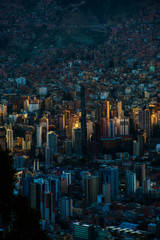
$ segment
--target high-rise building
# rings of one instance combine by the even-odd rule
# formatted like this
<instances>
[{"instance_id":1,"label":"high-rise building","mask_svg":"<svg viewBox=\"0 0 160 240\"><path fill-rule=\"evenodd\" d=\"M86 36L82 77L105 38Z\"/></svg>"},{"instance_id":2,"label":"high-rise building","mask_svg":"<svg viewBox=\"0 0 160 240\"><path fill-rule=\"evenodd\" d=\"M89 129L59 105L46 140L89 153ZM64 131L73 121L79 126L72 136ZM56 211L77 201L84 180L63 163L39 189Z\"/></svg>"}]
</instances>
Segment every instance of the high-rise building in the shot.
<instances>
[{"instance_id":1,"label":"high-rise building","mask_svg":"<svg viewBox=\"0 0 160 240\"><path fill-rule=\"evenodd\" d=\"M65 115L59 115L58 118L58 123L60 133L62 131L64 131L65 127Z\"/></svg>"},{"instance_id":2,"label":"high-rise building","mask_svg":"<svg viewBox=\"0 0 160 240\"><path fill-rule=\"evenodd\" d=\"M39 159L34 159L33 164L33 171L39 171Z\"/></svg>"},{"instance_id":3,"label":"high-rise building","mask_svg":"<svg viewBox=\"0 0 160 240\"><path fill-rule=\"evenodd\" d=\"M140 156L139 149L139 145L137 141L135 139L133 142L133 155L136 156Z\"/></svg>"},{"instance_id":4,"label":"high-rise building","mask_svg":"<svg viewBox=\"0 0 160 240\"><path fill-rule=\"evenodd\" d=\"M122 101L119 101L117 104L117 108L118 118L123 118L123 114L122 105Z\"/></svg>"},{"instance_id":5,"label":"high-rise building","mask_svg":"<svg viewBox=\"0 0 160 240\"><path fill-rule=\"evenodd\" d=\"M49 180L49 187L50 191L54 193L55 199L55 206L56 208L59 207L60 200L61 194L61 182L59 177L55 177L50 179Z\"/></svg>"},{"instance_id":6,"label":"high-rise building","mask_svg":"<svg viewBox=\"0 0 160 240\"><path fill-rule=\"evenodd\" d=\"M139 148L139 156L142 156L144 153L144 136L142 135L138 135L137 137Z\"/></svg>"},{"instance_id":7,"label":"high-rise building","mask_svg":"<svg viewBox=\"0 0 160 240\"><path fill-rule=\"evenodd\" d=\"M42 144L42 127L41 126L37 126L36 129L36 141L37 145L35 145L39 148L41 148Z\"/></svg>"},{"instance_id":8,"label":"high-rise building","mask_svg":"<svg viewBox=\"0 0 160 240\"><path fill-rule=\"evenodd\" d=\"M50 150L48 146L45 148L45 163L46 167L49 167L51 163L50 158Z\"/></svg>"},{"instance_id":9,"label":"high-rise building","mask_svg":"<svg viewBox=\"0 0 160 240\"><path fill-rule=\"evenodd\" d=\"M70 140L66 140L65 143L65 154L69 156L73 155L72 154L72 141Z\"/></svg>"},{"instance_id":10,"label":"high-rise building","mask_svg":"<svg viewBox=\"0 0 160 240\"><path fill-rule=\"evenodd\" d=\"M7 145L7 149L9 150L13 150L13 130L11 129L7 129L6 133Z\"/></svg>"},{"instance_id":11,"label":"high-rise building","mask_svg":"<svg viewBox=\"0 0 160 240\"><path fill-rule=\"evenodd\" d=\"M115 197L119 195L119 172L118 167L106 167L104 170L103 183L110 183L111 187L111 197Z\"/></svg>"},{"instance_id":12,"label":"high-rise building","mask_svg":"<svg viewBox=\"0 0 160 240\"><path fill-rule=\"evenodd\" d=\"M81 157L82 153L82 143L81 145L82 141L82 132L80 128L72 128L72 143L73 153L76 155L80 155Z\"/></svg>"},{"instance_id":13,"label":"high-rise building","mask_svg":"<svg viewBox=\"0 0 160 240\"><path fill-rule=\"evenodd\" d=\"M22 141L22 150L31 150L31 142L29 141Z\"/></svg>"},{"instance_id":14,"label":"high-rise building","mask_svg":"<svg viewBox=\"0 0 160 240\"><path fill-rule=\"evenodd\" d=\"M29 109L29 99L25 99L24 102L24 111L28 111Z\"/></svg>"},{"instance_id":15,"label":"high-rise building","mask_svg":"<svg viewBox=\"0 0 160 240\"><path fill-rule=\"evenodd\" d=\"M1 149L5 151L6 149L6 131L5 127L0 126L0 147L3 148Z\"/></svg>"},{"instance_id":16,"label":"high-rise building","mask_svg":"<svg viewBox=\"0 0 160 240\"><path fill-rule=\"evenodd\" d=\"M151 189L151 184L150 179L146 179L146 180L142 182L142 190L143 194L149 193Z\"/></svg>"},{"instance_id":17,"label":"high-rise building","mask_svg":"<svg viewBox=\"0 0 160 240\"><path fill-rule=\"evenodd\" d=\"M48 115L44 115L39 121L39 125L43 128L41 129L46 129L47 132L49 128L49 124Z\"/></svg>"},{"instance_id":18,"label":"high-rise building","mask_svg":"<svg viewBox=\"0 0 160 240\"><path fill-rule=\"evenodd\" d=\"M142 184L142 182L146 180L146 177L145 164L134 164L134 171L136 174L136 178L139 182L141 186Z\"/></svg>"},{"instance_id":19,"label":"high-rise building","mask_svg":"<svg viewBox=\"0 0 160 240\"><path fill-rule=\"evenodd\" d=\"M33 142L32 137L32 132L26 131L25 134L25 141L30 141L32 143Z\"/></svg>"},{"instance_id":20,"label":"high-rise building","mask_svg":"<svg viewBox=\"0 0 160 240\"><path fill-rule=\"evenodd\" d=\"M93 122L89 120L88 122L87 120L87 139L89 139L91 133L92 135L93 131Z\"/></svg>"},{"instance_id":21,"label":"high-rise building","mask_svg":"<svg viewBox=\"0 0 160 240\"><path fill-rule=\"evenodd\" d=\"M104 199L105 203L107 203L111 202L111 184L109 183L106 183L102 184L102 194L104 195Z\"/></svg>"},{"instance_id":22,"label":"high-rise building","mask_svg":"<svg viewBox=\"0 0 160 240\"><path fill-rule=\"evenodd\" d=\"M138 116L139 110L142 110L138 107L134 107L132 110L133 122L134 126L134 130L136 130L137 132L138 128Z\"/></svg>"},{"instance_id":23,"label":"high-rise building","mask_svg":"<svg viewBox=\"0 0 160 240\"><path fill-rule=\"evenodd\" d=\"M101 121L101 135L102 139L105 139L109 137L109 126L110 120L105 117L106 118L102 118Z\"/></svg>"},{"instance_id":24,"label":"high-rise building","mask_svg":"<svg viewBox=\"0 0 160 240\"><path fill-rule=\"evenodd\" d=\"M61 192L63 196L67 194L68 194L69 185L71 184L71 173L63 173L61 177Z\"/></svg>"},{"instance_id":25,"label":"high-rise building","mask_svg":"<svg viewBox=\"0 0 160 240\"><path fill-rule=\"evenodd\" d=\"M109 122L109 138L114 138L115 136L115 125L114 120L111 119Z\"/></svg>"},{"instance_id":26,"label":"high-rise building","mask_svg":"<svg viewBox=\"0 0 160 240\"><path fill-rule=\"evenodd\" d=\"M26 78L24 77L20 77L16 79L17 84L17 88L18 88L23 85L26 85Z\"/></svg>"},{"instance_id":27,"label":"high-rise building","mask_svg":"<svg viewBox=\"0 0 160 240\"><path fill-rule=\"evenodd\" d=\"M88 171L83 171L81 172L82 184L82 189L85 190L85 178L91 175Z\"/></svg>"},{"instance_id":28,"label":"high-rise building","mask_svg":"<svg viewBox=\"0 0 160 240\"><path fill-rule=\"evenodd\" d=\"M97 201L97 197L99 194L99 176L87 176L85 179L85 193L87 204L89 204L89 205Z\"/></svg>"},{"instance_id":29,"label":"high-rise building","mask_svg":"<svg viewBox=\"0 0 160 240\"><path fill-rule=\"evenodd\" d=\"M53 102L52 98L48 97L50 98L46 98L45 101L45 110L47 111L51 111L53 107Z\"/></svg>"},{"instance_id":30,"label":"high-rise building","mask_svg":"<svg viewBox=\"0 0 160 240\"><path fill-rule=\"evenodd\" d=\"M31 203L31 207L39 210L40 212L40 194L42 190L42 186L38 183L32 182L34 183L30 183L30 189L31 197L30 195Z\"/></svg>"},{"instance_id":31,"label":"high-rise building","mask_svg":"<svg viewBox=\"0 0 160 240\"><path fill-rule=\"evenodd\" d=\"M75 222L74 224L73 222L74 234L74 240L94 240L98 239L96 237L96 230L95 226L94 226L90 224L84 224L79 222Z\"/></svg>"},{"instance_id":32,"label":"high-rise building","mask_svg":"<svg viewBox=\"0 0 160 240\"><path fill-rule=\"evenodd\" d=\"M53 158L53 155L56 154L57 154L57 136L55 132L53 131L51 131L47 133L47 147L49 147L50 151L50 159L52 162Z\"/></svg>"},{"instance_id":33,"label":"high-rise building","mask_svg":"<svg viewBox=\"0 0 160 240\"><path fill-rule=\"evenodd\" d=\"M2 125L4 121L6 116L7 116L7 106L0 104L0 125Z\"/></svg>"},{"instance_id":34,"label":"high-rise building","mask_svg":"<svg viewBox=\"0 0 160 240\"><path fill-rule=\"evenodd\" d=\"M44 220L51 224L54 223L55 223L55 200L54 193L53 193L49 191L44 191L46 192L41 192L41 214Z\"/></svg>"},{"instance_id":35,"label":"high-rise building","mask_svg":"<svg viewBox=\"0 0 160 240\"><path fill-rule=\"evenodd\" d=\"M86 120L86 116L85 101L85 87L81 85L81 101L82 117L81 121L82 137L81 143L82 145L82 149L83 155L87 155L87 131Z\"/></svg>"},{"instance_id":36,"label":"high-rise building","mask_svg":"<svg viewBox=\"0 0 160 240\"><path fill-rule=\"evenodd\" d=\"M109 120L110 118L110 102L109 101L105 101L104 106L105 117Z\"/></svg>"},{"instance_id":37,"label":"high-rise building","mask_svg":"<svg viewBox=\"0 0 160 240\"><path fill-rule=\"evenodd\" d=\"M146 137L149 138L150 138L151 129L150 114L150 110L148 109L144 109L146 110L139 110L138 113L138 128L142 130L145 130L146 132Z\"/></svg>"},{"instance_id":38,"label":"high-rise building","mask_svg":"<svg viewBox=\"0 0 160 240\"><path fill-rule=\"evenodd\" d=\"M102 113L101 105L98 105L95 112L95 118L96 122L100 124L101 123Z\"/></svg>"},{"instance_id":39,"label":"high-rise building","mask_svg":"<svg viewBox=\"0 0 160 240\"><path fill-rule=\"evenodd\" d=\"M72 129L73 127L77 128L81 128L81 124L79 120L80 117L78 115L74 114L70 114L70 118L68 120L67 118L66 133L67 139L71 139L72 137Z\"/></svg>"},{"instance_id":40,"label":"high-rise building","mask_svg":"<svg viewBox=\"0 0 160 240\"><path fill-rule=\"evenodd\" d=\"M62 197L60 200L60 214L61 220L62 220L71 216L73 216L73 200L70 198L66 197Z\"/></svg>"},{"instance_id":41,"label":"high-rise building","mask_svg":"<svg viewBox=\"0 0 160 240\"><path fill-rule=\"evenodd\" d=\"M133 194L135 193L137 188L136 173L129 171L127 171L126 174L126 191L127 195Z\"/></svg>"},{"instance_id":42,"label":"high-rise building","mask_svg":"<svg viewBox=\"0 0 160 240\"><path fill-rule=\"evenodd\" d=\"M120 135L124 136L129 135L129 118L122 118L124 119L120 119Z\"/></svg>"}]
</instances>

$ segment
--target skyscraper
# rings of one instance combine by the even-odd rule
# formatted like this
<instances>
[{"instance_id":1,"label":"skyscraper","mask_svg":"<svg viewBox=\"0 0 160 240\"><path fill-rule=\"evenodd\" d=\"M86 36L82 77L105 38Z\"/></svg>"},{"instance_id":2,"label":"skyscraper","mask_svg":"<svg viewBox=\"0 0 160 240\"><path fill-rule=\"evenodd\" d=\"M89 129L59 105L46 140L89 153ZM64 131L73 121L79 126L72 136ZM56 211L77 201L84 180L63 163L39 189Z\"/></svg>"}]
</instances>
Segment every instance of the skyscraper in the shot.
<instances>
[{"instance_id":1,"label":"skyscraper","mask_svg":"<svg viewBox=\"0 0 160 240\"><path fill-rule=\"evenodd\" d=\"M134 171L136 174L136 178L139 182L141 186L142 184L142 182L146 180L146 177L145 164L134 164Z\"/></svg>"},{"instance_id":2,"label":"skyscraper","mask_svg":"<svg viewBox=\"0 0 160 240\"><path fill-rule=\"evenodd\" d=\"M46 192L41 192L41 215L42 215L44 220L45 220L51 224L51 223L55 223L55 200L54 193L53 193L49 191L44 191Z\"/></svg>"},{"instance_id":3,"label":"skyscraper","mask_svg":"<svg viewBox=\"0 0 160 240\"><path fill-rule=\"evenodd\" d=\"M122 103L122 101L119 101L117 104L117 106L118 118L122 118L123 116Z\"/></svg>"},{"instance_id":4,"label":"skyscraper","mask_svg":"<svg viewBox=\"0 0 160 240\"><path fill-rule=\"evenodd\" d=\"M37 126L36 129L36 140L37 146L39 149L42 145L42 127L41 126Z\"/></svg>"},{"instance_id":5,"label":"skyscraper","mask_svg":"<svg viewBox=\"0 0 160 240\"><path fill-rule=\"evenodd\" d=\"M73 200L67 197L62 197L60 201L60 215L62 220L69 217L69 216L73 216Z\"/></svg>"},{"instance_id":6,"label":"skyscraper","mask_svg":"<svg viewBox=\"0 0 160 240\"><path fill-rule=\"evenodd\" d=\"M105 117L109 120L110 118L110 102L109 101L105 101L104 106Z\"/></svg>"},{"instance_id":7,"label":"skyscraper","mask_svg":"<svg viewBox=\"0 0 160 240\"><path fill-rule=\"evenodd\" d=\"M138 113L138 127L142 130L146 130L146 137L149 138L150 138L151 127L150 118L150 110L148 109L144 109L146 110L139 110Z\"/></svg>"},{"instance_id":8,"label":"skyscraper","mask_svg":"<svg viewBox=\"0 0 160 240\"><path fill-rule=\"evenodd\" d=\"M115 197L119 195L119 172L118 167L106 167L104 170L103 183L110 183L111 187L111 197Z\"/></svg>"},{"instance_id":9,"label":"skyscraper","mask_svg":"<svg viewBox=\"0 0 160 240\"><path fill-rule=\"evenodd\" d=\"M109 183L104 183L102 186L102 194L104 195L104 199L106 203L109 202L111 202L111 184Z\"/></svg>"},{"instance_id":10,"label":"skyscraper","mask_svg":"<svg viewBox=\"0 0 160 240\"><path fill-rule=\"evenodd\" d=\"M40 210L40 193L42 190L42 185L38 184L40 183L32 182L34 183L30 183L30 191L31 197L30 195L31 201L31 207L36 209Z\"/></svg>"},{"instance_id":11,"label":"skyscraper","mask_svg":"<svg viewBox=\"0 0 160 240\"><path fill-rule=\"evenodd\" d=\"M82 155L82 143L81 145L82 141L82 130L79 128L72 128L72 143L73 153L76 155Z\"/></svg>"},{"instance_id":12,"label":"skyscraper","mask_svg":"<svg viewBox=\"0 0 160 240\"><path fill-rule=\"evenodd\" d=\"M133 194L136 192L137 186L136 177L136 173L129 171L127 171L126 174L126 192L128 195Z\"/></svg>"},{"instance_id":13,"label":"skyscraper","mask_svg":"<svg viewBox=\"0 0 160 240\"><path fill-rule=\"evenodd\" d=\"M7 148L8 150L12 150L13 148L13 130L11 129L7 129Z\"/></svg>"},{"instance_id":14,"label":"skyscraper","mask_svg":"<svg viewBox=\"0 0 160 240\"><path fill-rule=\"evenodd\" d=\"M53 131L51 131L47 133L47 146L49 147L50 151L50 159L52 162L53 158L53 154L57 154L57 136L55 132Z\"/></svg>"},{"instance_id":15,"label":"skyscraper","mask_svg":"<svg viewBox=\"0 0 160 240\"><path fill-rule=\"evenodd\" d=\"M129 135L129 118L122 118L124 119L120 119L120 135L124 136Z\"/></svg>"},{"instance_id":16,"label":"skyscraper","mask_svg":"<svg viewBox=\"0 0 160 240\"><path fill-rule=\"evenodd\" d=\"M49 179L49 185L50 191L54 193L55 199L55 207L59 207L59 205L61 194L61 182L59 177L56 177Z\"/></svg>"},{"instance_id":17,"label":"skyscraper","mask_svg":"<svg viewBox=\"0 0 160 240\"><path fill-rule=\"evenodd\" d=\"M83 155L86 155L87 153L87 131L86 120L86 116L85 101L85 87L81 85L81 101L82 117L81 125L82 131L82 149Z\"/></svg>"},{"instance_id":18,"label":"skyscraper","mask_svg":"<svg viewBox=\"0 0 160 240\"><path fill-rule=\"evenodd\" d=\"M109 136L110 138L114 138L115 136L115 125L114 120L111 119L109 122Z\"/></svg>"},{"instance_id":19,"label":"skyscraper","mask_svg":"<svg viewBox=\"0 0 160 240\"><path fill-rule=\"evenodd\" d=\"M97 201L97 196L99 193L99 176L86 176L85 180L84 178L85 182L85 192L87 204L91 204Z\"/></svg>"}]
</instances>

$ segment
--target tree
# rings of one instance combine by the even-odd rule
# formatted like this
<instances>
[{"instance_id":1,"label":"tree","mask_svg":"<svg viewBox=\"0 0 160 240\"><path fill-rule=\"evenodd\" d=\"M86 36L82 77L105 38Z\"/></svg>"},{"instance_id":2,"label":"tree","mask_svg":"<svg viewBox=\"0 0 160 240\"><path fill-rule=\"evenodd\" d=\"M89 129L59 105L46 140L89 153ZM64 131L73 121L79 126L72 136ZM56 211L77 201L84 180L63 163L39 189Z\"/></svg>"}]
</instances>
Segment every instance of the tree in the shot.
<instances>
[{"instance_id":1,"label":"tree","mask_svg":"<svg viewBox=\"0 0 160 240\"><path fill-rule=\"evenodd\" d=\"M41 218L40 213L36 210L31 208L30 203L26 197L19 195L15 195L14 192L16 180L15 174L15 170L13 167L13 160L11 154L7 152L0 150L0 185L2 193L0 196L0 220L1 226L4 230L4 234L3 239L12 240L10 239L25 240L37 240L35 239L44 240L48 240L50 239L47 235L45 231L42 230L40 222Z\"/></svg>"},{"instance_id":2,"label":"tree","mask_svg":"<svg viewBox=\"0 0 160 240\"><path fill-rule=\"evenodd\" d=\"M12 205L13 201L13 196L16 181L15 174L15 170L13 167L13 163L12 156L7 152L2 151L4 150L0 150L0 187L2 195L1 193L0 196L0 216L2 224L2 226L4 226L8 225L10 220L11 214Z\"/></svg>"},{"instance_id":3,"label":"tree","mask_svg":"<svg viewBox=\"0 0 160 240\"><path fill-rule=\"evenodd\" d=\"M18 195L15 199L13 207L14 215L14 220L11 229L10 233L8 235L8 239L27 240L34 240L38 239L43 240L49 240L49 237L47 237L46 233L41 229L40 222L41 217L39 212L35 209L33 209L30 207L30 203L26 197Z\"/></svg>"}]
</instances>

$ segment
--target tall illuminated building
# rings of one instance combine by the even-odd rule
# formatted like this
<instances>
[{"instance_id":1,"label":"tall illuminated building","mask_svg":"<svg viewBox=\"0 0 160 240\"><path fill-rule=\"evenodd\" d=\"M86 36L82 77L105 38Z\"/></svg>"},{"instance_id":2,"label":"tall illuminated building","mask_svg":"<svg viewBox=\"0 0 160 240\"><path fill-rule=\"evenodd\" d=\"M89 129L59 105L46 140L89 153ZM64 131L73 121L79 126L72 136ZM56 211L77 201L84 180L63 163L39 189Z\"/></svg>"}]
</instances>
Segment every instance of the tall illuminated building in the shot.
<instances>
[{"instance_id":1,"label":"tall illuminated building","mask_svg":"<svg viewBox=\"0 0 160 240\"><path fill-rule=\"evenodd\" d=\"M120 119L120 135L123 136L129 135L129 124L130 126L129 122L129 118L122 118L124 119Z\"/></svg>"},{"instance_id":2,"label":"tall illuminated building","mask_svg":"<svg viewBox=\"0 0 160 240\"><path fill-rule=\"evenodd\" d=\"M119 101L117 104L117 108L118 118L122 118L123 116L122 103L122 101Z\"/></svg>"},{"instance_id":3,"label":"tall illuminated building","mask_svg":"<svg viewBox=\"0 0 160 240\"><path fill-rule=\"evenodd\" d=\"M7 145L7 149L9 150L13 150L13 130L11 129L7 129L6 133Z\"/></svg>"},{"instance_id":4,"label":"tall illuminated building","mask_svg":"<svg viewBox=\"0 0 160 240\"><path fill-rule=\"evenodd\" d=\"M105 101L104 106L105 117L109 120L110 118L110 102L109 101Z\"/></svg>"},{"instance_id":5,"label":"tall illuminated building","mask_svg":"<svg viewBox=\"0 0 160 240\"><path fill-rule=\"evenodd\" d=\"M151 116L151 132L153 135L153 131L154 125L156 125L158 120L157 119L157 115L153 113Z\"/></svg>"},{"instance_id":6,"label":"tall illuminated building","mask_svg":"<svg viewBox=\"0 0 160 240\"><path fill-rule=\"evenodd\" d=\"M71 116L70 110L65 110L64 115L65 126L67 126L70 120L70 114Z\"/></svg>"},{"instance_id":7,"label":"tall illuminated building","mask_svg":"<svg viewBox=\"0 0 160 240\"><path fill-rule=\"evenodd\" d=\"M89 139L91 133L92 135L93 131L93 122L89 120L88 122L87 120L87 139Z\"/></svg>"},{"instance_id":8,"label":"tall illuminated building","mask_svg":"<svg viewBox=\"0 0 160 240\"><path fill-rule=\"evenodd\" d=\"M146 132L146 137L149 138L150 138L151 127L150 116L150 110L148 109L144 109L146 110L139 110L138 113L138 125L139 129L147 131Z\"/></svg>"},{"instance_id":9,"label":"tall illuminated building","mask_svg":"<svg viewBox=\"0 0 160 240\"><path fill-rule=\"evenodd\" d=\"M66 128L66 135L68 139L71 139L72 137L72 128L75 127L77 128L81 128L81 124L79 120L79 116L74 114L71 114L69 120L66 122L68 122Z\"/></svg>"},{"instance_id":10,"label":"tall illuminated building","mask_svg":"<svg viewBox=\"0 0 160 240\"><path fill-rule=\"evenodd\" d=\"M81 101L82 117L81 125L82 133L82 151L84 156L87 155L87 132L86 117L85 101L85 87L81 85Z\"/></svg>"},{"instance_id":11,"label":"tall illuminated building","mask_svg":"<svg viewBox=\"0 0 160 240\"><path fill-rule=\"evenodd\" d=\"M134 126L134 130L138 130L138 119L139 111L142 110L138 107L133 107L132 111L133 121Z\"/></svg>"}]
</instances>

